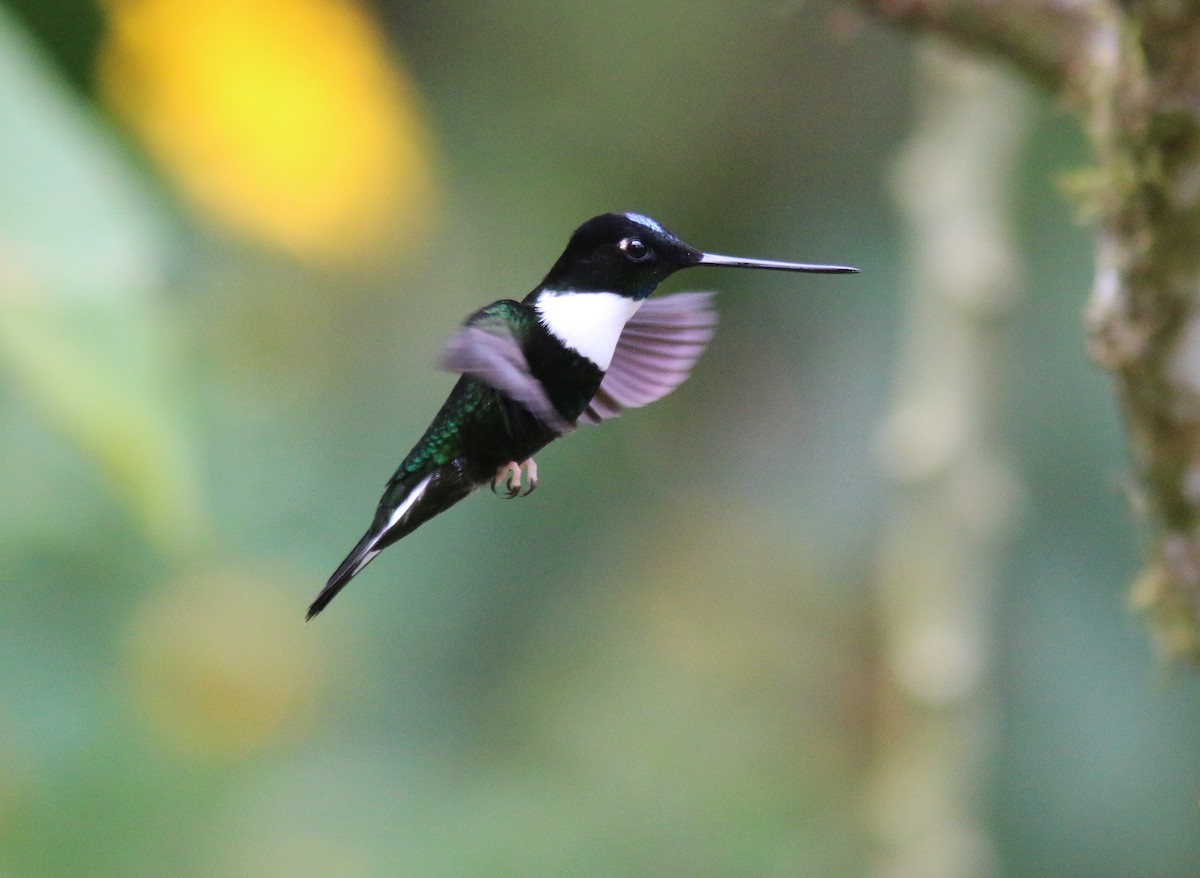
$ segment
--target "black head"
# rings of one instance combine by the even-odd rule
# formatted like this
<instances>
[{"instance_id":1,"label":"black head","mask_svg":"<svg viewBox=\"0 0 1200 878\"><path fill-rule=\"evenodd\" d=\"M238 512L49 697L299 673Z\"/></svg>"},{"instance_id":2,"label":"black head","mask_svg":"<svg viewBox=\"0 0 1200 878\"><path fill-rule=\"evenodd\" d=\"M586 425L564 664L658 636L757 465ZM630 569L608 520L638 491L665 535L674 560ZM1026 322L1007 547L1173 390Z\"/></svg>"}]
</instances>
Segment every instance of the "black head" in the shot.
<instances>
[{"instance_id":1,"label":"black head","mask_svg":"<svg viewBox=\"0 0 1200 878\"><path fill-rule=\"evenodd\" d=\"M858 271L849 267L780 262L731 257L705 253L685 243L654 220L637 213L608 213L589 219L573 233L564 251L538 289L614 292L637 299L645 298L666 278L680 269L701 265L811 272L840 273Z\"/></svg>"},{"instance_id":2,"label":"black head","mask_svg":"<svg viewBox=\"0 0 1200 878\"><path fill-rule=\"evenodd\" d=\"M704 254L683 242L652 219L635 213L609 213L592 218L579 227L572 235L564 251L543 281L542 287L560 290L616 292L634 298L646 298L660 282L679 269L699 264Z\"/></svg>"}]
</instances>

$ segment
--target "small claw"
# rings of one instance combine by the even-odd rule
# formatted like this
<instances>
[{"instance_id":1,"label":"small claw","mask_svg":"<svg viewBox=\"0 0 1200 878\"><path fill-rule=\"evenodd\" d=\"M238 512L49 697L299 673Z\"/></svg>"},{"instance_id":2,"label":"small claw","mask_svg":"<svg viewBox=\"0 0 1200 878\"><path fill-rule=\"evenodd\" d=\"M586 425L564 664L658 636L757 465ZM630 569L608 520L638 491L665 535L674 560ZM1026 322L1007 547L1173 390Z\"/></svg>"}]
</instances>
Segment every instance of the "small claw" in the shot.
<instances>
[{"instance_id":1,"label":"small claw","mask_svg":"<svg viewBox=\"0 0 1200 878\"><path fill-rule=\"evenodd\" d=\"M498 469L492 483L492 492L497 494L497 489L501 484L506 485L504 495L506 499L513 499L520 493L521 481L521 469L519 464L513 460Z\"/></svg>"},{"instance_id":2,"label":"small claw","mask_svg":"<svg viewBox=\"0 0 1200 878\"><path fill-rule=\"evenodd\" d=\"M537 465L531 458L521 463L512 460L498 469L494 477L491 487L493 493L498 493L497 488L504 485L504 498L510 499L531 494L537 488ZM526 469L528 480L527 486L522 490L522 468Z\"/></svg>"}]
</instances>

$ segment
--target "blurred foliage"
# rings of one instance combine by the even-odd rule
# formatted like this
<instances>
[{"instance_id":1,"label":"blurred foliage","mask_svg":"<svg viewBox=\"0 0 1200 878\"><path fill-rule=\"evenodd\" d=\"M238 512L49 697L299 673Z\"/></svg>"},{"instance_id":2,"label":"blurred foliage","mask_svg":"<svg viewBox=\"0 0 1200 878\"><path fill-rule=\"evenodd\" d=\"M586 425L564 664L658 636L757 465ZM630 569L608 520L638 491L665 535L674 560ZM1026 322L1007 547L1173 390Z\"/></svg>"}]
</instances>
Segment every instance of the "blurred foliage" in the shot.
<instances>
[{"instance_id":1,"label":"blurred foliage","mask_svg":"<svg viewBox=\"0 0 1200 878\"><path fill-rule=\"evenodd\" d=\"M240 571L230 574L209 573L151 594L130 620L126 651L133 692L151 725L157 729L167 745L189 755L217 760L240 758L274 742L301 724L321 682L314 645L298 626L291 623L286 590L262 584L263 577Z\"/></svg>"},{"instance_id":2,"label":"blurred foliage","mask_svg":"<svg viewBox=\"0 0 1200 878\"><path fill-rule=\"evenodd\" d=\"M196 203L219 218L306 258L357 256L377 245L386 228L411 245L427 232L432 195L426 130L412 88L387 52L383 41L356 5L345 0L109 0L109 29L98 56L100 94L144 141L148 150Z\"/></svg>"},{"instance_id":3,"label":"blurred foliage","mask_svg":"<svg viewBox=\"0 0 1200 878\"><path fill-rule=\"evenodd\" d=\"M150 533L163 544L179 544L195 536L200 516L194 469L176 405L172 327L154 295L161 284L166 254L165 217L150 191L119 156L114 142L56 77L0 7L0 118L6 120L0 142L0 284L0 354L17 389L92 456L131 500Z\"/></svg>"},{"instance_id":4,"label":"blurred foliage","mask_svg":"<svg viewBox=\"0 0 1200 878\"><path fill-rule=\"evenodd\" d=\"M187 3L170 0L5 0L0 7L0 551L0 874L31 878L90 875L294 876L450 875L861 875L865 866L863 778L869 740L887 731L873 708L874 629L868 593L883 497L870 455L889 390L903 292L896 230L880 182L909 121L906 43L835 6L796 4L466 2L361 5L331 0ZM1191 878L1200 852L1195 826L1197 686L1188 679L1166 686L1121 598L1135 555L1119 484L1124 464L1108 387L1085 361L1079 315L1090 272L1088 242L1046 180L1085 160L1080 140L1051 106L1039 108L1035 139L1015 184L1032 288L1010 334L1004 383L1016 388L1002 422L1031 495L1023 531L1008 552L995 630L1002 704L991 816L1004 875ZM861 265L856 280L686 274L682 284L720 284L721 330L689 382L664 402L550 447L535 496L510 504L485 495L468 500L385 554L315 624L302 624L304 606L367 523L382 484L452 385L430 362L442 336L479 305L532 288L579 221L607 209L640 209L715 251Z\"/></svg>"}]
</instances>

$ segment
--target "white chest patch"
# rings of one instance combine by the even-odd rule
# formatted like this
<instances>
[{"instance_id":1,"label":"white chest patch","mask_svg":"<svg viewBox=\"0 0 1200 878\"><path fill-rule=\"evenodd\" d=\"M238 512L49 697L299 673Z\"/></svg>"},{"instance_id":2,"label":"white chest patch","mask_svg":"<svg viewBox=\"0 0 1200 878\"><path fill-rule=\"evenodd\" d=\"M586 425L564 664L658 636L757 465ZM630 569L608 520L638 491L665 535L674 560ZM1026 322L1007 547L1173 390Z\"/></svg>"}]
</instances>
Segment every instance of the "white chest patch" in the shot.
<instances>
[{"instance_id":1,"label":"white chest patch","mask_svg":"<svg viewBox=\"0 0 1200 878\"><path fill-rule=\"evenodd\" d=\"M586 357L606 372L609 367L617 344L626 323L636 312L642 303L616 293L598 292L541 293L535 305L543 325L564 344Z\"/></svg>"}]
</instances>

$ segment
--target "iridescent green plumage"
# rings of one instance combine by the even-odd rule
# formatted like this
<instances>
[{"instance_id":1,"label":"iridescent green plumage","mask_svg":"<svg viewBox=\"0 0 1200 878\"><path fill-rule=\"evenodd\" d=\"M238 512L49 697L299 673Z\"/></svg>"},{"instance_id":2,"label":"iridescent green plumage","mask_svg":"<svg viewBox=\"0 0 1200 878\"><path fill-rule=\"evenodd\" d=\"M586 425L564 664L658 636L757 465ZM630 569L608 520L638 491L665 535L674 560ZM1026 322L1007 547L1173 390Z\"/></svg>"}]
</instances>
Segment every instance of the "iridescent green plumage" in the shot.
<instances>
[{"instance_id":1,"label":"iridescent green plumage","mask_svg":"<svg viewBox=\"0 0 1200 878\"><path fill-rule=\"evenodd\" d=\"M464 373L422 437L404 459L384 490L371 528L331 578L308 612L309 619L320 612L354 574L379 552L494 478L497 470L511 461L525 461L560 434L579 417L600 386L603 374L595 364L561 344L542 324L533 305L503 299L475 313L464 322L464 331L478 331L518 350L531 373L546 376L537 382L554 411L540 416L484 380ZM396 521L395 511L418 489L421 502L410 505Z\"/></svg>"},{"instance_id":2,"label":"iridescent green plumage","mask_svg":"<svg viewBox=\"0 0 1200 878\"><path fill-rule=\"evenodd\" d=\"M382 550L477 489L532 458L544 445L573 429L576 423L596 423L660 398L682 383L712 334L716 318L708 294L681 294L646 303L658 283L679 269L704 264L803 271L842 272L854 269L741 259L702 253L681 241L656 222L638 214L604 214L580 226L544 280L521 302L503 299L473 313L444 346L442 366L462 375L428 429L401 463L385 489L370 528L331 577L309 609L309 618L321 611L338 592Z\"/></svg>"}]
</instances>

